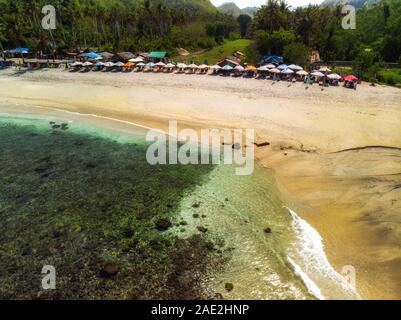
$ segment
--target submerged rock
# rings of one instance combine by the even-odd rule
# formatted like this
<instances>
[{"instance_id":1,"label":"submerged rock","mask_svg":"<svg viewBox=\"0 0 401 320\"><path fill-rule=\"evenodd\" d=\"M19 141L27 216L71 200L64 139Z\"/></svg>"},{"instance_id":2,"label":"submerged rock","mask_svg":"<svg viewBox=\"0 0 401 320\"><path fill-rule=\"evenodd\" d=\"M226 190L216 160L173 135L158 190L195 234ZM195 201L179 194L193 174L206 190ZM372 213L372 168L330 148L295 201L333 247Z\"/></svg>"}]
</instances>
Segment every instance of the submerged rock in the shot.
<instances>
[{"instance_id":1,"label":"submerged rock","mask_svg":"<svg viewBox=\"0 0 401 320\"><path fill-rule=\"evenodd\" d=\"M100 271L100 275L105 278L108 278L114 276L119 272L119 270L118 265L113 262L105 262Z\"/></svg>"},{"instance_id":2,"label":"submerged rock","mask_svg":"<svg viewBox=\"0 0 401 320\"><path fill-rule=\"evenodd\" d=\"M270 227L266 227L264 230L265 233L270 234L272 231Z\"/></svg>"},{"instance_id":3,"label":"submerged rock","mask_svg":"<svg viewBox=\"0 0 401 320\"><path fill-rule=\"evenodd\" d=\"M155 224L156 228L161 231L164 231L169 229L172 225L172 223L167 219L160 219L155 222Z\"/></svg>"},{"instance_id":4,"label":"submerged rock","mask_svg":"<svg viewBox=\"0 0 401 320\"><path fill-rule=\"evenodd\" d=\"M205 233L209 230L208 229L202 226L199 226L197 227L198 231L199 231L203 233Z\"/></svg>"},{"instance_id":5,"label":"submerged rock","mask_svg":"<svg viewBox=\"0 0 401 320\"><path fill-rule=\"evenodd\" d=\"M231 292L234 288L234 285L231 283L226 283L225 285L225 289L227 292Z\"/></svg>"}]
</instances>

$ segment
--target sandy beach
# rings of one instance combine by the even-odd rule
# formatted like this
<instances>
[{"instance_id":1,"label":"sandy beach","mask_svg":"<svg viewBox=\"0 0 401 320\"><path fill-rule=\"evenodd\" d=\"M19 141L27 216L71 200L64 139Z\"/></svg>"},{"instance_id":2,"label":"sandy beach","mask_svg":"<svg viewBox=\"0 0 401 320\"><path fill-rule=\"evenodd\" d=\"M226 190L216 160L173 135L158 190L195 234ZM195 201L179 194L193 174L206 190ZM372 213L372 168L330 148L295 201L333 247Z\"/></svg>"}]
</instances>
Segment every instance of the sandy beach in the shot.
<instances>
[{"instance_id":1,"label":"sandy beach","mask_svg":"<svg viewBox=\"0 0 401 320\"><path fill-rule=\"evenodd\" d=\"M363 83L356 91L338 87L322 88L316 85L306 88L303 84L239 78L224 78L219 76L127 73L71 73L59 70L38 71L15 74L15 70L0 71L0 113L10 113L24 106L35 107L38 113L58 109L116 119L154 128L167 129L169 120L177 120L181 128L254 128L258 140L269 142L269 146L256 148L257 159L266 167L273 169L283 201L289 204L320 233L330 262L340 274L346 265L356 269L356 286L361 297L367 299L401 299L401 89L380 85L373 87ZM116 122L116 127L128 125Z\"/></svg>"}]
</instances>

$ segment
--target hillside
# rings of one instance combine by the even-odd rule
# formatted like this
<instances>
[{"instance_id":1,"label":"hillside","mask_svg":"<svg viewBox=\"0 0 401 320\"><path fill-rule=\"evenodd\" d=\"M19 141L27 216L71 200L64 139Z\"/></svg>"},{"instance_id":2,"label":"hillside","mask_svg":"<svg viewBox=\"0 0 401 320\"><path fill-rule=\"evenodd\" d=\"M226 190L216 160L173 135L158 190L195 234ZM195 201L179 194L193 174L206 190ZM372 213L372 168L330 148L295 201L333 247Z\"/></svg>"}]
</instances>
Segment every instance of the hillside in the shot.
<instances>
[{"instance_id":1,"label":"hillside","mask_svg":"<svg viewBox=\"0 0 401 320\"><path fill-rule=\"evenodd\" d=\"M378 2L381 0L325 0L320 6L333 7L339 4L347 4L355 6L357 8L359 8L367 4L373 4Z\"/></svg>"},{"instance_id":2,"label":"hillside","mask_svg":"<svg viewBox=\"0 0 401 320\"><path fill-rule=\"evenodd\" d=\"M240 9L235 3L231 2L227 2L218 7L218 10L223 13L229 15L233 15L231 16L237 17L242 14L246 14L252 17L254 16L258 9L257 7L247 7L243 9Z\"/></svg>"},{"instance_id":3,"label":"hillside","mask_svg":"<svg viewBox=\"0 0 401 320\"><path fill-rule=\"evenodd\" d=\"M209 1L211 0L161 0L168 6L172 6L180 8L188 9L192 11L203 11L208 13L212 13L217 12L217 8ZM154 3L160 2L160 0L153 0Z\"/></svg>"}]
</instances>

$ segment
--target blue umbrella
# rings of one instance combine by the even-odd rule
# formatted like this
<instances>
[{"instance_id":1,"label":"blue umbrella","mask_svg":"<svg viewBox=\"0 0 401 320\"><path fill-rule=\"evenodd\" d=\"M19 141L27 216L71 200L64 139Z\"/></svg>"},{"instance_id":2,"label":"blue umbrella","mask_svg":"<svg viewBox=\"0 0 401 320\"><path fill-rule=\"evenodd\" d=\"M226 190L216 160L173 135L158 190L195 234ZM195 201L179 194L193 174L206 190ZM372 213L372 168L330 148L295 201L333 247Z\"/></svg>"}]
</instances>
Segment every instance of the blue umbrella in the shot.
<instances>
[{"instance_id":1,"label":"blue umbrella","mask_svg":"<svg viewBox=\"0 0 401 320\"><path fill-rule=\"evenodd\" d=\"M289 67L285 64L282 64L277 67L279 70L285 70Z\"/></svg>"}]
</instances>

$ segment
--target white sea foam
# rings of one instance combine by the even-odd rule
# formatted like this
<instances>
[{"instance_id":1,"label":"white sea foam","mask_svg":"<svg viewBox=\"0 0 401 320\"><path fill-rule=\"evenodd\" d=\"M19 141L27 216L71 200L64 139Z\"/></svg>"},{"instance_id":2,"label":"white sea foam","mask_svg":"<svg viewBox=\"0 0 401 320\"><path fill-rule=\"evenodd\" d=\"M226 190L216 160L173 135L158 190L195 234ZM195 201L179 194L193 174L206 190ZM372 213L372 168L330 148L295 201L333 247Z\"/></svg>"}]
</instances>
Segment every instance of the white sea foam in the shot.
<instances>
[{"instance_id":1,"label":"white sea foam","mask_svg":"<svg viewBox=\"0 0 401 320\"><path fill-rule=\"evenodd\" d=\"M343 298L361 299L356 290L356 289L351 286L344 277L335 270L330 263L325 253L322 239L320 235L311 225L301 218L292 210L286 207L292 217L292 225L297 238L296 248L297 246L297 255L300 259L299 264L295 263L296 258L292 258L288 256L288 260L293 267L298 276L302 279L309 290L316 298L321 299L325 298L323 293L316 283L320 279L324 279L325 282L329 282L328 287L337 288L345 293Z\"/></svg>"}]
</instances>

